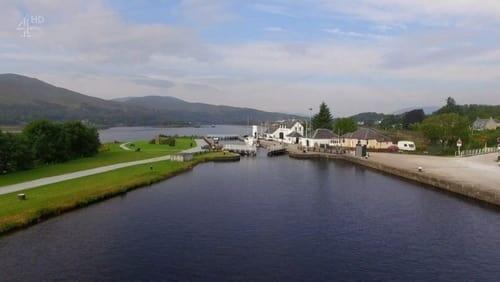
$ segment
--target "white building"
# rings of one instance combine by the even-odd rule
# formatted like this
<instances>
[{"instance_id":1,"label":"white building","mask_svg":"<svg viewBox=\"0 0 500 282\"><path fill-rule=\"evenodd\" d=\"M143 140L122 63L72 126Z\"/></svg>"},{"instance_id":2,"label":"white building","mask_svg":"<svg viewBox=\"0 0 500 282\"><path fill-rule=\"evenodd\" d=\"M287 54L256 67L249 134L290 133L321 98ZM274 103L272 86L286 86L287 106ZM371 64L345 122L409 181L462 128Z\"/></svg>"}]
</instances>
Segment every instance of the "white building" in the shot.
<instances>
[{"instance_id":1,"label":"white building","mask_svg":"<svg viewBox=\"0 0 500 282\"><path fill-rule=\"evenodd\" d=\"M342 147L351 148L355 148L358 142L362 145L367 145L367 149L387 149L394 145L391 139L374 129L370 128L360 128L354 132L349 133L345 134L340 137Z\"/></svg>"},{"instance_id":2,"label":"white building","mask_svg":"<svg viewBox=\"0 0 500 282\"><path fill-rule=\"evenodd\" d=\"M300 144L305 147L312 148L316 147L317 148L323 148L327 146L336 146L339 139L337 135L330 130L328 129L316 129L313 134L311 138L302 138Z\"/></svg>"},{"instance_id":3,"label":"white building","mask_svg":"<svg viewBox=\"0 0 500 282\"><path fill-rule=\"evenodd\" d=\"M497 121L491 117L488 119L482 119L478 118L474 121L472 126L473 130L479 131L490 130L495 130L500 127L500 121Z\"/></svg>"},{"instance_id":4,"label":"white building","mask_svg":"<svg viewBox=\"0 0 500 282\"><path fill-rule=\"evenodd\" d=\"M295 143L299 140L296 139L304 135L304 126L298 121L287 121L283 122L277 123L268 127L265 138L290 144ZM295 132L299 134L291 134Z\"/></svg>"}]
</instances>

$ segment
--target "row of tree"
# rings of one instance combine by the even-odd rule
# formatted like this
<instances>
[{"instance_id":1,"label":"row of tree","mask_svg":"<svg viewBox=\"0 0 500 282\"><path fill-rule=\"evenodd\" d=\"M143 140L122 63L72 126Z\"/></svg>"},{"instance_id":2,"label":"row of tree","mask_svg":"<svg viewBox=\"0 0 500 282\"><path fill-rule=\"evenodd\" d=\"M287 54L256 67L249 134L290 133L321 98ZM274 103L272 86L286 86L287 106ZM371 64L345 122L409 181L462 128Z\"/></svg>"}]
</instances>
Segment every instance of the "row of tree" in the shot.
<instances>
[{"instance_id":1,"label":"row of tree","mask_svg":"<svg viewBox=\"0 0 500 282\"><path fill-rule=\"evenodd\" d=\"M97 154L100 146L98 131L94 128L88 127L78 121L73 122L57 123L44 120L35 121L26 126L22 133L18 134L6 133L0 132L0 172L4 173L9 172L28 169L40 164L53 163L62 162L78 158L91 156Z\"/></svg>"}]
</instances>

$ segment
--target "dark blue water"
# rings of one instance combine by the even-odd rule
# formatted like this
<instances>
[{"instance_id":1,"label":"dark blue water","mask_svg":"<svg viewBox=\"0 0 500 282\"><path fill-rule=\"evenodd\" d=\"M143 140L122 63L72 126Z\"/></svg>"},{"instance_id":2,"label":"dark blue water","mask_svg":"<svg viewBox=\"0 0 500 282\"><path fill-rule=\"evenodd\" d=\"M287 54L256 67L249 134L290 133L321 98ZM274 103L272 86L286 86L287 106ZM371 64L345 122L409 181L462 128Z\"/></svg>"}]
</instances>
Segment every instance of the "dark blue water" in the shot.
<instances>
[{"instance_id":1,"label":"dark blue water","mask_svg":"<svg viewBox=\"0 0 500 282\"><path fill-rule=\"evenodd\" d=\"M198 166L192 171L155 185L50 220L0 239L0 280L62 280L95 281L162 280L203 281L245 280L316 281L349 280L447 280L451 281L476 280L494 281L500 279L500 216L499 212L459 198L342 162L328 161L291 160L287 156L272 158L261 156L257 158L244 158L240 163L209 163Z\"/></svg>"}]
</instances>

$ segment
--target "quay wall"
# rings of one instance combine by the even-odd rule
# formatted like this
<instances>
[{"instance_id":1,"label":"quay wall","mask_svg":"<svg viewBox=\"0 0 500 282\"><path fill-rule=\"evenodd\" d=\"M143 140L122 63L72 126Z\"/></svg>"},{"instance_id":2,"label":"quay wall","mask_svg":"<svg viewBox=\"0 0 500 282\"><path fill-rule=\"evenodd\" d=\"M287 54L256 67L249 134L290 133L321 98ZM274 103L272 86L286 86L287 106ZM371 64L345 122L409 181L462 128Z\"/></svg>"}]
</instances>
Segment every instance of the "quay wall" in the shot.
<instances>
[{"instance_id":1,"label":"quay wall","mask_svg":"<svg viewBox=\"0 0 500 282\"><path fill-rule=\"evenodd\" d=\"M348 155L332 155L317 153L310 153L304 154L302 153L290 152L289 156L293 158L302 159L320 158L329 159L338 159L346 161L385 173L397 176L409 180L414 181L456 194L500 207L500 193L479 185L475 185L462 183L448 179L444 176L429 175L425 171L421 172L391 166L378 162L369 159L365 159Z\"/></svg>"}]
</instances>

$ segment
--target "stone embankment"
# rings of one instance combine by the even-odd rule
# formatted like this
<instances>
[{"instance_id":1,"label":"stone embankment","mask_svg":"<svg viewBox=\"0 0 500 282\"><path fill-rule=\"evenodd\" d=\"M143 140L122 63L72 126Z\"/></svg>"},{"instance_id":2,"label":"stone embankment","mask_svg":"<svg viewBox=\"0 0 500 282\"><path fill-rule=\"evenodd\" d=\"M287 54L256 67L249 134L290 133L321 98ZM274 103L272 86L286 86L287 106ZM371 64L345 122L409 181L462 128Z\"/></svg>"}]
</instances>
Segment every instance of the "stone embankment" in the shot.
<instances>
[{"instance_id":1,"label":"stone embankment","mask_svg":"<svg viewBox=\"0 0 500 282\"><path fill-rule=\"evenodd\" d=\"M356 157L351 154L330 154L319 152L310 152L304 153L293 149L289 151L289 157L302 159L312 158L339 159L386 173L421 183L477 200L498 206L500 206L500 168L496 162L497 154L491 154L468 158L440 157L415 155L380 153L371 153L368 158L362 158Z\"/></svg>"}]
</instances>

